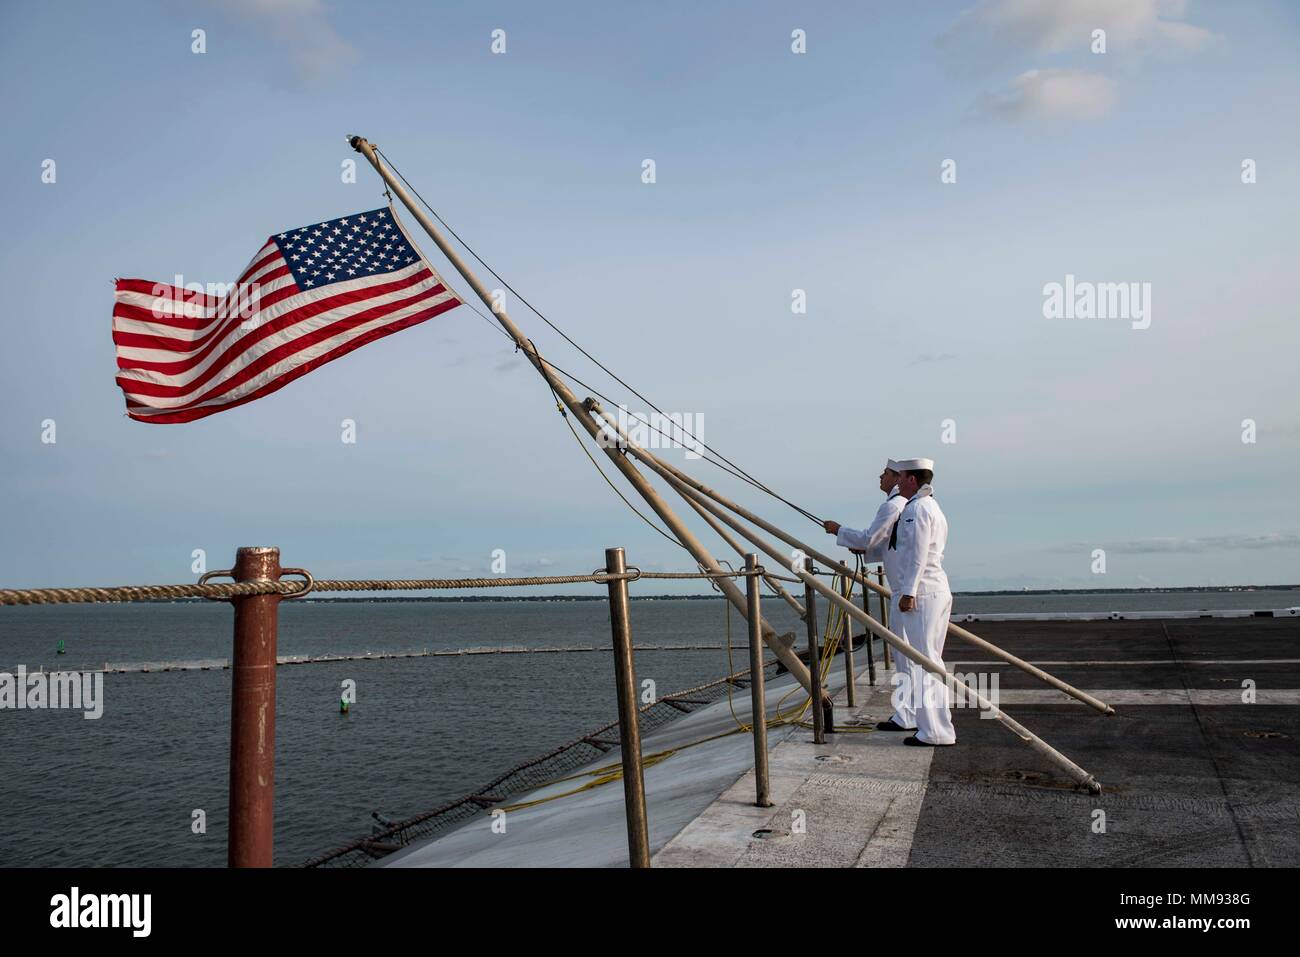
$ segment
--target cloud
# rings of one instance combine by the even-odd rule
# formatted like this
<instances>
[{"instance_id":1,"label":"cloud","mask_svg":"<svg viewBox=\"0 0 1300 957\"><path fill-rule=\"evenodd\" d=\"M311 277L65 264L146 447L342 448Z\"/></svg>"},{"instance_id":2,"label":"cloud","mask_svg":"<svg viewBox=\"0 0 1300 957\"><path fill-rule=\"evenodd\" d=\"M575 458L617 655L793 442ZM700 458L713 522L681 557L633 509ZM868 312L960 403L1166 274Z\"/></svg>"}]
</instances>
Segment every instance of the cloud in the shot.
<instances>
[{"instance_id":1,"label":"cloud","mask_svg":"<svg viewBox=\"0 0 1300 957\"><path fill-rule=\"evenodd\" d=\"M981 0L963 11L936 40L955 66L990 74L1018 68L1022 70L1009 84L976 98L975 111L985 116L1007 120L1097 119L1108 113L1116 100L1117 84L1097 69L1128 66L1150 54L1178 55L1198 52L1215 37L1208 29L1185 22L1185 0ZM1105 55L1092 52L1095 30L1105 30Z\"/></svg>"},{"instance_id":2,"label":"cloud","mask_svg":"<svg viewBox=\"0 0 1300 957\"><path fill-rule=\"evenodd\" d=\"M554 574L555 561L545 557L528 560L518 560L511 563L511 572L524 576L541 576Z\"/></svg>"},{"instance_id":3,"label":"cloud","mask_svg":"<svg viewBox=\"0 0 1300 957\"><path fill-rule=\"evenodd\" d=\"M909 364L912 366L926 363L947 361L952 360L957 358L955 354L945 352L936 354L925 353L918 356Z\"/></svg>"},{"instance_id":4,"label":"cloud","mask_svg":"<svg viewBox=\"0 0 1300 957\"><path fill-rule=\"evenodd\" d=\"M1109 112L1116 99L1116 83L1108 77L1080 70L1058 69L1035 69L1024 72L1003 89L982 96L975 104L977 112L989 117L1011 121L1097 119Z\"/></svg>"},{"instance_id":5,"label":"cloud","mask_svg":"<svg viewBox=\"0 0 1300 957\"><path fill-rule=\"evenodd\" d=\"M1120 51L1138 53L1191 53L1202 49L1214 36L1209 30L1185 22L1186 0L982 0L964 11L938 39L942 47L978 56L1045 55L1089 51L1093 30L1106 30L1107 52Z\"/></svg>"},{"instance_id":6,"label":"cloud","mask_svg":"<svg viewBox=\"0 0 1300 957\"><path fill-rule=\"evenodd\" d=\"M1293 423L1279 426L1266 425L1258 428L1258 435L1266 437L1275 437L1287 439L1300 437L1300 423Z\"/></svg>"},{"instance_id":7,"label":"cloud","mask_svg":"<svg viewBox=\"0 0 1300 957\"><path fill-rule=\"evenodd\" d=\"M1257 535L1241 534L1195 538L1154 538L1104 544L1105 550L1131 554L1188 553L1197 553L1242 550L1253 550L1300 547L1300 532L1282 532ZM1075 543L1054 549L1060 552L1072 552L1098 547L1096 543Z\"/></svg>"},{"instance_id":8,"label":"cloud","mask_svg":"<svg viewBox=\"0 0 1300 957\"><path fill-rule=\"evenodd\" d=\"M298 78L306 84L317 85L342 73L359 57L356 50L336 32L328 20L327 8L320 0L214 0L218 5L237 18L264 31L280 46L284 48Z\"/></svg>"}]
</instances>

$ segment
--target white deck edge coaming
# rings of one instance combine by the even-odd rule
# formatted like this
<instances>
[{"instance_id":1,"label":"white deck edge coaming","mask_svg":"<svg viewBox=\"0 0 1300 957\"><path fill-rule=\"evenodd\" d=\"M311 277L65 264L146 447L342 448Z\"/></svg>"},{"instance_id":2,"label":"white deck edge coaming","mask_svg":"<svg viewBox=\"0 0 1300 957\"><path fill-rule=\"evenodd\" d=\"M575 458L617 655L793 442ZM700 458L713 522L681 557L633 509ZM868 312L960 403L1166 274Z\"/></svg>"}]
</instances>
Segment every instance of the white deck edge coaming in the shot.
<instances>
[{"instance_id":1,"label":"white deck edge coaming","mask_svg":"<svg viewBox=\"0 0 1300 957\"><path fill-rule=\"evenodd\" d=\"M506 813L504 834L492 832L489 810L451 831L411 846L375 862L375 867L503 867L628 866L623 786L617 781L533 807ZM732 735L681 751L644 770L651 853L656 853L747 773L752 777L754 739L749 733ZM672 721L642 738L643 756L718 734L735 726L726 698ZM505 805L525 803L573 789L583 782L568 780L509 797ZM791 675L768 681L766 699L769 716L786 693L798 687ZM750 690L735 689L732 696L737 717L746 722L750 713ZM617 747L599 759L564 776L568 777L619 762ZM786 726L769 729L769 753L790 735L804 730ZM833 668L826 688L833 694L843 691L843 667Z\"/></svg>"},{"instance_id":2,"label":"white deck edge coaming","mask_svg":"<svg viewBox=\"0 0 1300 957\"><path fill-rule=\"evenodd\" d=\"M1005 613L953 613L950 621L959 623L1009 621L1091 621L1114 620L1139 620L1272 617L1279 618L1300 617L1300 607L1286 608L1156 611L1056 612Z\"/></svg>"}]
</instances>

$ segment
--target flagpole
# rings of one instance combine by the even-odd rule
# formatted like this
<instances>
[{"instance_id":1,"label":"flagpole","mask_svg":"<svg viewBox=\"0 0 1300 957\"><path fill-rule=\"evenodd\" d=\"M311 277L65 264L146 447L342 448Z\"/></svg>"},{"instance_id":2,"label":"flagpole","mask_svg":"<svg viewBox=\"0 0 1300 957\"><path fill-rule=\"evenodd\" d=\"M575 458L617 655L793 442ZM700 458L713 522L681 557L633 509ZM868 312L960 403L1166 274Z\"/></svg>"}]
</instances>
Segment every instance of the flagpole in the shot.
<instances>
[{"instance_id":1,"label":"flagpole","mask_svg":"<svg viewBox=\"0 0 1300 957\"><path fill-rule=\"evenodd\" d=\"M530 341L514 323L503 306L494 301L489 290L468 266L402 184L380 160L373 146L363 137L353 135L349 140L351 146L365 157L487 307L574 417L604 450L613 463L702 567L711 572L726 571L699 540L672 510L637 467L610 442L601 440L601 434L610 435L602 423L581 403L562 379L554 373ZM787 669L811 695L812 684L809 670L791 648L781 641L770 624L762 621L763 639ZM744 593L730 578L714 580L725 596L742 614L747 612L747 600Z\"/></svg>"}]
</instances>

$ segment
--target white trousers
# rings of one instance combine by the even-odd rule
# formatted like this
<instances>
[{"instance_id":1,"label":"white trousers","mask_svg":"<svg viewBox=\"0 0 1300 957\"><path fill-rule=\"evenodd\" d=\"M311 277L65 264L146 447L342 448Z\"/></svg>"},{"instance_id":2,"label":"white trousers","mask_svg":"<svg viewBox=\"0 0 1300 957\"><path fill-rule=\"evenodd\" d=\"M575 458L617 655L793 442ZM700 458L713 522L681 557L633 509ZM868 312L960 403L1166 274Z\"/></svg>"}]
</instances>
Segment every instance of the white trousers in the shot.
<instances>
[{"instance_id":1,"label":"white trousers","mask_svg":"<svg viewBox=\"0 0 1300 957\"><path fill-rule=\"evenodd\" d=\"M895 649L890 649L896 676L891 699L895 707L891 720L902 728L913 729L918 728L913 689L916 685L916 675L921 669L908 658ZM891 596L890 627L897 635L907 640L904 619L911 617L910 613L906 616L899 609L899 596L895 594Z\"/></svg>"},{"instance_id":2,"label":"white trousers","mask_svg":"<svg viewBox=\"0 0 1300 957\"><path fill-rule=\"evenodd\" d=\"M950 692L945 682L918 665L908 661L908 693L905 705L898 700L902 695L895 694L897 710L894 720L906 727L916 726L919 740L932 744L942 745L956 743L956 736L950 710ZM894 631L906 640L913 649L945 668L942 656L946 639L952 603L951 593L920 595L912 611L904 612L899 610L896 597L893 603L891 622ZM903 657L895 654L896 661Z\"/></svg>"}]
</instances>

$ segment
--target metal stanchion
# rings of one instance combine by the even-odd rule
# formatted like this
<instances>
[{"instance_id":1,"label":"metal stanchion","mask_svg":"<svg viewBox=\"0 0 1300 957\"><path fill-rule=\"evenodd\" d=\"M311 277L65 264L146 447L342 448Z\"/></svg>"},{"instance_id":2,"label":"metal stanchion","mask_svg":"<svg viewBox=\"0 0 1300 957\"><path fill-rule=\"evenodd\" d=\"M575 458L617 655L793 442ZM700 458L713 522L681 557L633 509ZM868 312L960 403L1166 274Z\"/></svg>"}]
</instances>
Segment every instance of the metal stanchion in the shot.
<instances>
[{"instance_id":1,"label":"metal stanchion","mask_svg":"<svg viewBox=\"0 0 1300 957\"><path fill-rule=\"evenodd\" d=\"M889 621L890 603L891 599L883 594L879 594L881 610L880 622L887 630L890 626ZM888 643L882 641L883 668L889 669L893 667L893 661L892 650ZM882 588L885 584L885 572L882 564L877 567L877 579Z\"/></svg>"},{"instance_id":2,"label":"metal stanchion","mask_svg":"<svg viewBox=\"0 0 1300 957\"><path fill-rule=\"evenodd\" d=\"M634 868L650 868L647 818L630 620L627 578L608 581L609 600L616 678L619 724L630 866ZM623 575L626 571L624 548L607 548L605 571L613 575Z\"/></svg>"},{"instance_id":3,"label":"metal stanchion","mask_svg":"<svg viewBox=\"0 0 1300 957\"><path fill-rule=\"evenodd\" d=\"M232 693L230 752L228 866L232 867L271 867L273 860L274 758L275 744L277 627L279 595L269 594L234 598L234 637L231 663ZM278 581L281 576L278 547L245 547L238 549L233 575L234 581Z\"/></svg>"},{"instance_id":4,"label":"metal stanchion","mask_svg":"<svg viewBox=\"0 0 1300 957\"><path fill-rule=\"evenodd\" d=\"M864 637L868 666L869 684L874 686L876 681L876 670L874 654L874 638L870 631L866 631ZM862 594L863 609L869 616L870 612L869 601L871 590L864 586ZM869 574L869 568L864 564L860 566L863 576ZM887 644L882 641L882 645Z\"/></svg>"},{"instance_id":5,"label":"metal stanchion","mask_svg":"<svg viewBox=\"0 0 1300 957\"><path fill-rule=\"evenodd\" d=\"M856 706L856 682L854 660L854 654L852 644L852 622L848 614L842 614L843 626L843 640L847 698L846 699L847 706L851 708ZM851 598L851 580L845 576L842 580L842 591L846 599Z\"/></svg>"},{"instance_id":6,"label":"metal stanchion","mask_svg":"<svg viewBox=\"0 0 1300 957\"><path fill-rule=\"evenodd\" d=\"M765 681L763 667L763 642L761 624L760 596L761 592L759 576L755 573L760 569L757 554L749 553L745 555L747 607L751 688L751 716L755 761L756 798L755 806L771 808L765 697Z\"/></svg>"},{"instance_id":7,"label":"metal stanchion","mask_svg":"<svg viewBox=\"0 0 1300 957\"><path fill-rule=\"evenodd\" d=\"M805 621L807 626L809 655L808 665L811 679L810 701L813 713L814 744L825 744L825 724L819 655L819 637L816 610L816 593L810 584L805 583ZM809 574L813 573L812 559L805 558L805 567Z\"/></svg>"}]
</instances>

